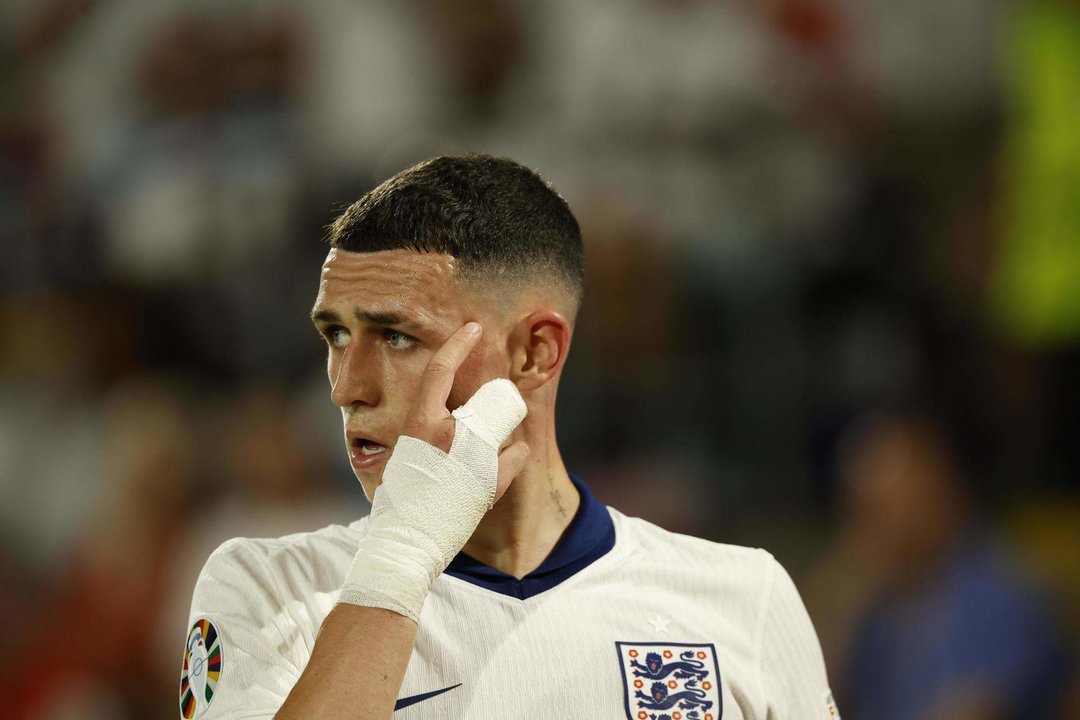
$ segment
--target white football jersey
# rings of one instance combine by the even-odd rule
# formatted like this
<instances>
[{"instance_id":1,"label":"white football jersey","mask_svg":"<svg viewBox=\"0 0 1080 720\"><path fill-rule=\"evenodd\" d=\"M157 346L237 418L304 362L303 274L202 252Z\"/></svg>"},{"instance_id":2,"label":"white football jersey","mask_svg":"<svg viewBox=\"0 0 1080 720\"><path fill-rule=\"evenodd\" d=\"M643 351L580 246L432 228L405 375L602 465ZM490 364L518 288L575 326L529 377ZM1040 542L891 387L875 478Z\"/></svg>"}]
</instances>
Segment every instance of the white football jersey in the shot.
<instances>
[{"instance_id":1,"label":"white football jersey","mask_svg":"<svg viewBox=\"0 0 1080 720\"><path fill-rule=\"evenodd\" d=\"M460 554L434 583L423 610L414 649L399 694L395 718L600 718L641 720L836 719L819 644L807 613L788 574L768 553L675 534L601 505L576 478L583 502L556 549L538 570L519 581ZM180 690L180 717L219 720L272 718L307 665L321 624L332 608L367 524L367 519L276 539L232 539L208 559L195 588ZM356 672L372 672L378 658Z\"/></svg>"}]
</instances>

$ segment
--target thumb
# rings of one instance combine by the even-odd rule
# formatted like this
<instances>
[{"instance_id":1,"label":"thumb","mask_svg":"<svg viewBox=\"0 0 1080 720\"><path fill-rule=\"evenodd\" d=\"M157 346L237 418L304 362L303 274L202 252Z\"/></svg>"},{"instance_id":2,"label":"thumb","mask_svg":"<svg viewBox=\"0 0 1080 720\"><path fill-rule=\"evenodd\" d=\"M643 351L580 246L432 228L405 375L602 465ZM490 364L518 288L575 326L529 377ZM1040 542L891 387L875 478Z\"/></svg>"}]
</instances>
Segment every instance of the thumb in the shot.
<instances>
[{"instance_id":1,"label":"thumb","mask_svg":"<svg viewBox=\"0 0 1080 720\"><path fill-rule=\"evenodd\" d=\"M498 479L493 503L497 503L515 478L524 470L530 454L530 449L524 441L519 441L500 451L498 459Z\"/></svg>"}]
</instances>

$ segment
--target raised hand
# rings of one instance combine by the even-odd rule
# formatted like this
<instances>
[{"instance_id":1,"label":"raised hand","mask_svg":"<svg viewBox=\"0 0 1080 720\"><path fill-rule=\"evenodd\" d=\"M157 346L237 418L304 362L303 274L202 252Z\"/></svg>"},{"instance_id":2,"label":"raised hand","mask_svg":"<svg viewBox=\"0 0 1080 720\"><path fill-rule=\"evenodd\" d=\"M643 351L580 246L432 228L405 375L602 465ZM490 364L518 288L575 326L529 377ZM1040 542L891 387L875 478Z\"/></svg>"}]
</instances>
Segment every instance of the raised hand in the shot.
<instances>
[{"instance_id":1,"label":"raised hand","mask_svg":"<svg viewBox=\"0 0 1080 720\"><path fill-rule=\"evenodd\" d=\"M506 439L524 416L524 405L515 387L507 380L494 380L482 386L465 405L450 413L446 404L459 369L482 335L482 327L471 321L453 333L431 359L426 367L417 397L403 428L402 435L421 440L452 455L458 455L451 449L455 440L464 441L455 431L458 422L463 422L479 437L493 443L498 452L497 481L491 504L498 501L528 460L529 449L523 441L501 448Z\"/></svg>"},{"instance_id":2,"label":"raised hand","mask_svg":"<svg viewBox=\"0 0 1080 720\"><path fill-rule=\"evenodd\" d=\"M383 480L374 497L367 535L363 538L339 598L340 602L392 610L417 621L430 586L470 537L481 519L524 466L529 452L523 441L499 450L526 415L526 406L515 386L507 379L495 379L481 386L463 406L449 413L445 405L458 370L480 337L480 325L471 322L454 333L429 361L414 405L383 474Z\"/></svg>"}]
</instances>

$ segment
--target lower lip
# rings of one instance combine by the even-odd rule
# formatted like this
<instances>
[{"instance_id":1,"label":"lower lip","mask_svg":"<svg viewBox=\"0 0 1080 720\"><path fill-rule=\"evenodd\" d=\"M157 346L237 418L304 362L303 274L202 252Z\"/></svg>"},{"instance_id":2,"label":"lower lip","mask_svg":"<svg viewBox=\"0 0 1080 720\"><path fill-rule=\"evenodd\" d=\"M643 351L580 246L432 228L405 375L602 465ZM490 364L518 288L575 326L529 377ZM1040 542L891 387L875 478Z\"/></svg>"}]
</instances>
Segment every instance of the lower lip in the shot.
<instances>
[{"instance_id":1,"label":"lower lip","mask_svg":"<svg viewBox=\"0 0 1080 720\"><path fill-rule=\"evenodd\" d=\"M367 455L363 453L359 447L350 447L350 453L351 463L353 467L359 470L364 470L369 469L381 462L385 461L391 453L389 447L378 454Z\"/></svg>"}]
</instances>

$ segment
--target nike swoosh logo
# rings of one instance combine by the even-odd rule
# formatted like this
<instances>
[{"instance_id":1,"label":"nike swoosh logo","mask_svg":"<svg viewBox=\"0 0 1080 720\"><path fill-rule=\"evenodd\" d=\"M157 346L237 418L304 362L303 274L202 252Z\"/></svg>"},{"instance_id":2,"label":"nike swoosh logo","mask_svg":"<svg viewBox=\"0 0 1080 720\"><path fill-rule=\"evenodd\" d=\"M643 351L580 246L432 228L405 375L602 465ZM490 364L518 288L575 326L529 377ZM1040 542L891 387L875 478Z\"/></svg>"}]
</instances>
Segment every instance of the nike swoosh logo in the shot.
<instances>
[{"instance_id":1,"label":"nike swoosh logo","mask_svg":"<svg viewBox=\"0 0 1080 720\"><path fill-rule=\"evenodd\" d=\"M395 705L395 711L429 699L437 696L459 687L461 683L442 689L429 692L404 698L398 699Z\"/></svg>"}]
</instances>

